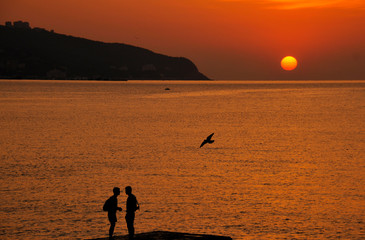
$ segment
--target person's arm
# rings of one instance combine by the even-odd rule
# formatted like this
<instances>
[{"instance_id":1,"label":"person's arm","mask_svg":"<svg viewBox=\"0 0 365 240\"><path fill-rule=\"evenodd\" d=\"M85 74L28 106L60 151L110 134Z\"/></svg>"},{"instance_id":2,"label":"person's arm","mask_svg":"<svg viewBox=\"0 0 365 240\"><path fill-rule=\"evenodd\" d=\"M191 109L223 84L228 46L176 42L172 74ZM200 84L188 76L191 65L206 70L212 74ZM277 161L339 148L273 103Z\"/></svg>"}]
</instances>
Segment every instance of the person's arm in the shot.
<instances>
[{"instance_id":1,"label":"person's arm","mask_svg":"<svg viewBox=\"0 0 365 240\"><path fill-rule=\"evenodd\" d=\"M136 198L136 210L139 210L140 208L140 206Z\"/></svg>"},{"instance_id":2,"label":"person's arm","mask_svg":"<svg viewBox=\"0 0 365 240\"><path fill-rule=\"evenodd\" d=\"M113 204L114 206L113 207L114 211L118 211L116 210L122 211L122 208L120 207L118 207L118 200L116 197Z\"/></svg>"},{"instance_id":3,"label":"person's arm","mask_svg":"<svg viewBox=\"0 0 365 240\"><path fill-rule=\"evenodd\" d=\"M122 211L122 208L120 207L118 207L118 201L117 199L116 206L116 210Z\"/></svg>"}]
</instances>

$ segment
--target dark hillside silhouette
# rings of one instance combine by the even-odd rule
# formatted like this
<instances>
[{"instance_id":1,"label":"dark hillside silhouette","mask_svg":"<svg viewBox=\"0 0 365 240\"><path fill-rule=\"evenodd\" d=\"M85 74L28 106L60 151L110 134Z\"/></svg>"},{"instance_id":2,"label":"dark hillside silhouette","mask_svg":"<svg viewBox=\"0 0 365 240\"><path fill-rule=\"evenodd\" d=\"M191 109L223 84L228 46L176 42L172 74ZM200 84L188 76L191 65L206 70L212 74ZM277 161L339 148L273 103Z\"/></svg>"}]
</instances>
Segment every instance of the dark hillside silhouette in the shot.
<instances>
[{"instance_id":1,"label":"dark hillside silhouette","mask_svg":"<svg viewBox=\"0 0 365 240\"><path fill-rule=\"evenodd\" d=\"M195 80L207 80L208 78L199 72L196 66L188 59L181 57L171 57L155 53L149 50L129 45L116 43L107 43L80 38L56 33L39 28L17 28L9 26L0 26L0 78L39 79L85 79L108 80L139 79L172 79Z\"/></svg>"}]
</instances>

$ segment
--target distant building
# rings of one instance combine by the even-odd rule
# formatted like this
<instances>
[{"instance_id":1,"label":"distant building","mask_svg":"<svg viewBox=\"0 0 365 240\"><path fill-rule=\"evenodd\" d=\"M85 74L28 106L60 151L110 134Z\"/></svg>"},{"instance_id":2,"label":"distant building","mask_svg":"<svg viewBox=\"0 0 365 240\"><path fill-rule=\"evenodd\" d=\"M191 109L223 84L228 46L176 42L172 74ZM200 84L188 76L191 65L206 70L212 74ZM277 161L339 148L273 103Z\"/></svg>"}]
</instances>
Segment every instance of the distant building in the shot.
<instances>
[{"instance_id":1,"label":"distant building","mask_svg":"<svg viewBox=\"0 0 365 240\"><path fill-rule=\"evenodd\" d=\"M17 21L15 21L13 26L15 27L13 28L26 29L30 29L30 27L29 22Z\"/></svg>"},{"instance_id":2,"label":"distant building","mask_svg":"<svg viewBox=\"0 0 365 240\"><path fill-rule=\"evenodd\" d=\"M66 79L66 73L64 71L57 69L53 69L47 72L47 78L50 79Z\"/></svg>"},{"instance_id":3,"label":"distant building","mask_svg":"<svg viewBox=\"0 0 365 240\"><path fill-rule=\"evenodd\" d=\"M156 71L157 70L154 64L147 64L142 66L142 70L143 72L150 71Z\"/></svg>"},{"instance_id":4,"label":"distant building","mask_svg":"<svg viewBox=\"0 0 365 240\"><path fill-rule=\"evenodd\" d=\"M20 29L32 29L30 26L29 22L17 21L12 22L10 21L6 21L5 24L6 27ZM38 32L49 32L44 28L34 27L33 30L37 31ZM50 32L54 32L52 29Z\"/></svg>"},{"instance_id":5,"label":"distant building","mask_svg":"<svg viewBox=\"0 0 365 240\"><path fill-rule=\"evenodd\" d=\"M128 71L128 67L124 65L124 66L119 67L118 69L121 71Z\"/></svg>"},{"instance_id":6,"label":"distant building","mask_svg":"<svg viewBox=\"0 0 365 240\"><path fill-rule=\"evenodd\" d=\"M36 31L39 32L46 32L47 30L43 28L36 27L32 29Z\"/></svg>"}]
</instances>

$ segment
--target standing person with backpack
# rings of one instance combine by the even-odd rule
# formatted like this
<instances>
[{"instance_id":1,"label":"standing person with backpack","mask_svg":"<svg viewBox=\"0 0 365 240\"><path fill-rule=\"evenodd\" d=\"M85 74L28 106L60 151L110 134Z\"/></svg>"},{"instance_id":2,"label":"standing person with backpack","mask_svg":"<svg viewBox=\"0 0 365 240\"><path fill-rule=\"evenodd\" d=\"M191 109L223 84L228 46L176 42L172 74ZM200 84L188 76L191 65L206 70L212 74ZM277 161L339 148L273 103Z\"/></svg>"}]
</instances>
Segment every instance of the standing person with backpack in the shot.
<instances>
[{"instance_id":1,"label":"standing person with backpack","mask_svg":"<svg viewBox=\"0 0 365 240\"><path fill-rule=\"evenodd\" d=\"M134 237L134 227L135 211L139 209L139 205L135 195L132 194L132 188L131 186L127 186L125 189L125 192L128 196L126 204L126 215L125 217L127 225L129 237L129 239L133 239Z\"/></svg>"},{"instance_id":2,"label":"standing person with backpack","mask_svg":"<svg viewBox=\"0 0 365 240\"><path fill-rule=\"evenodd\" d=\"M103 210L108 212L108 218L110 223L109 234L109 239L113 239L113 235L115 227L117 220L116 214L117 210L122 211L122 208L118 207L118 200L117 198L120 194L120 188L116 187L114 187L113 191L114 195L112 196L104 203Z\"/></svg>"}]
</instances>

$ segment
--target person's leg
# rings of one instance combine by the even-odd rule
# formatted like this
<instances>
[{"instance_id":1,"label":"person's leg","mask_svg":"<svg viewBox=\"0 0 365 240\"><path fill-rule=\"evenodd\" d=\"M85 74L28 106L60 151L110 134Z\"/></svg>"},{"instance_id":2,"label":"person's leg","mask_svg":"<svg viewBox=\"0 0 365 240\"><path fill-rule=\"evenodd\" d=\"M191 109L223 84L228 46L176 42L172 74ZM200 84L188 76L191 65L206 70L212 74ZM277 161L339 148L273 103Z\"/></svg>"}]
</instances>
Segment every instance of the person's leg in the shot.
<instances>
[{"instance_id":1,"label":"person's leg","mask_svg":"<svg viewBox=\"0 0 365 240\"><path fill-rule=\"evenodd\" d=\"M109 237L112 238L114 232L115 226L116 223L114 222L110 222Z\"/></svg>"},{"instance_id":2,"label":"person's leg","mask_svg":"<svg viewBox=\"0 0 365 240\"><path fill-rule=\"evenodd\" d=\"M134 237L134 230L135 232L134 225L134 218L131 218L130 221L130 237L129 235L130 239L133 239Z\"/></svg>"},{"instance_id":3,"label":"person's leg","mask_svg":"<svg viewBox=\"0 0 365 240\"><path fill-rule=\"evenodd\" d=\"M127 215L126 218L127 226L129 237L129 239L133 239L134 237L134 216L132 215Z\"/></svg>"}]
</instances>

